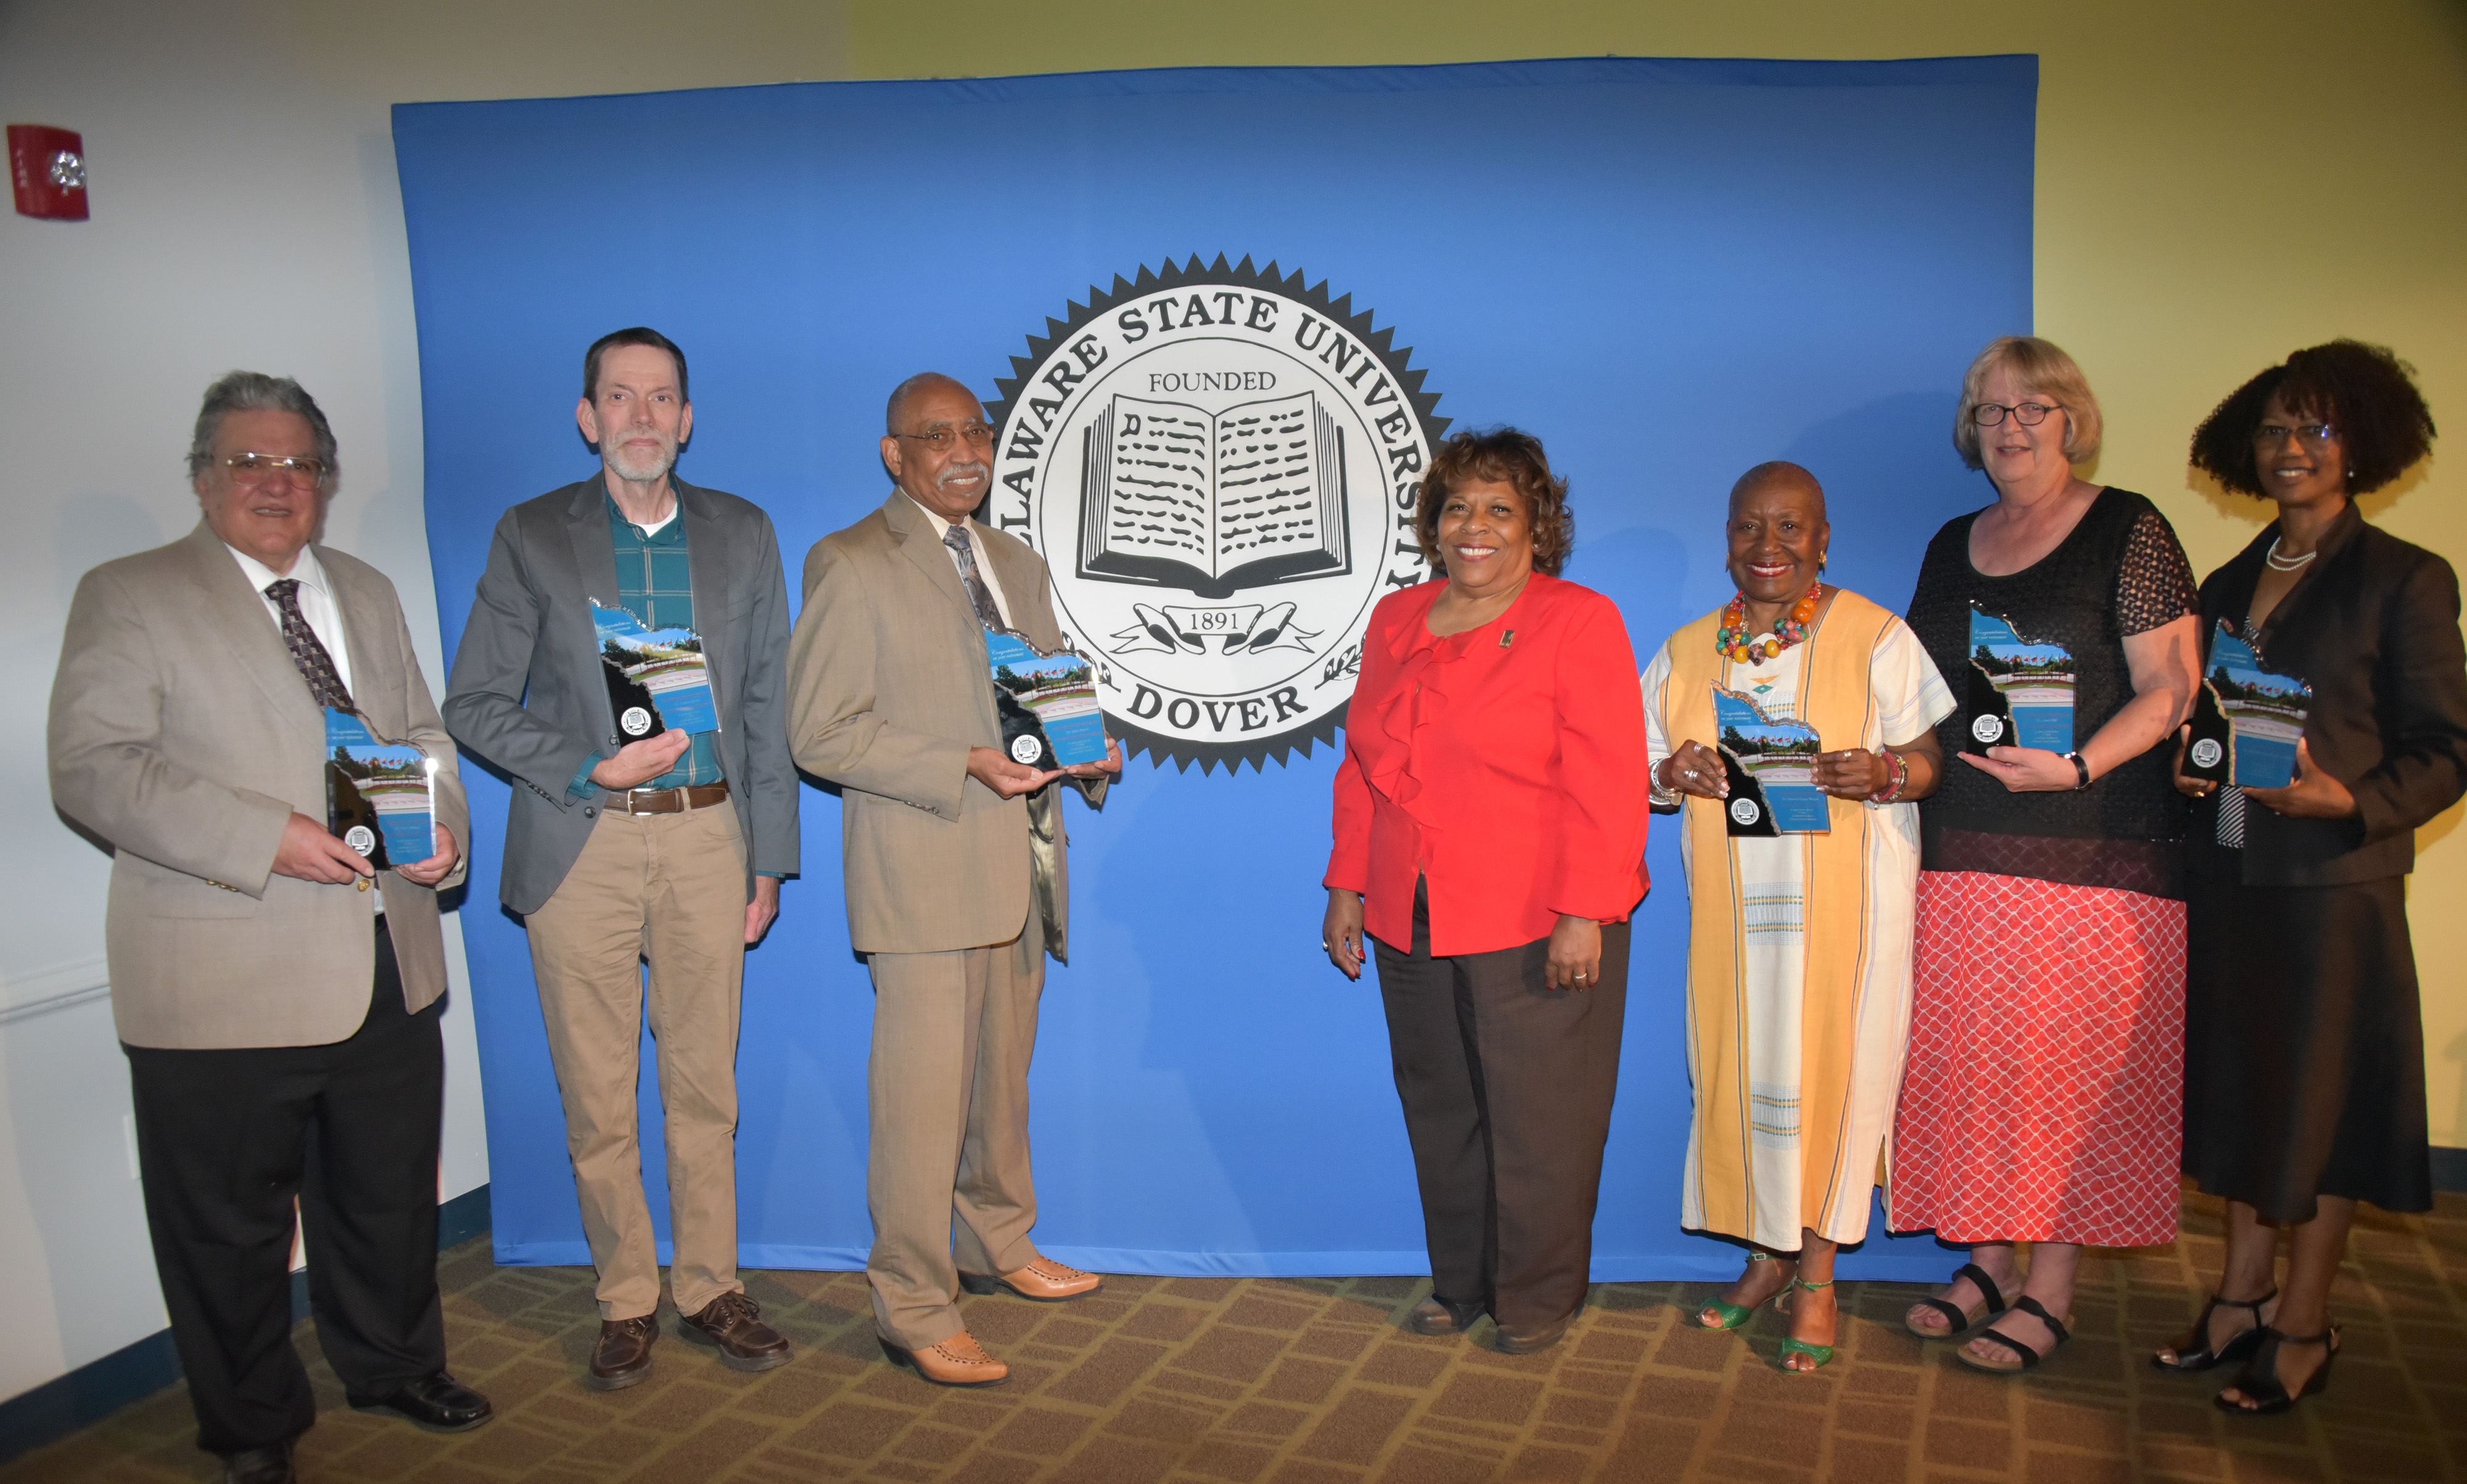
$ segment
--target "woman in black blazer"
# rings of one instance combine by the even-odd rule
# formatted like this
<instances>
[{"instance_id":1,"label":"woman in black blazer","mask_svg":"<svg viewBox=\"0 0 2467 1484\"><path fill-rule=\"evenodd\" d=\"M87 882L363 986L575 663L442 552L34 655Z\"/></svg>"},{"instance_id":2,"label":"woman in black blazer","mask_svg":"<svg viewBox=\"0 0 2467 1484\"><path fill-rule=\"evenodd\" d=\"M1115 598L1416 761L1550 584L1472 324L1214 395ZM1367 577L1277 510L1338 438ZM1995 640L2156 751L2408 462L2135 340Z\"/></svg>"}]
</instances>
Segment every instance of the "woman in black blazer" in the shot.
<instances>
[{"instance_id":1,"label":"woman in black blazer","mask_svg":"<svg viewBox=\"0 0 2467 1484\"><path fill-rule=\"evenodd\" d=\"M2430 451L2433 422L2405 366L2387 350L2343 340L2297 352L2231 394L2193 435L2192 463L2230 490L2274 500L2279 517L2200 588L2206 644L2223 619L2252 645L2270 670L2301 677L2314 691L2292 785L2272 790L2220 787L2177 773L2178 788L2199 800L2189 833L2184 1170L2229 1205L2222 1284L2190 1334L2153 1358L2163 1369L2193 1372L2242 1359L2246 1367L2216 1402L2230 1412L2275 1412L2325 1386L2338 1338L2326 1304L2358 1199L2399 1213L2431 1209L2431 1173L2418 993L2402 884L2413 862L2413 831L2467 792L2467 657L2461 656L2459 584L2446 560L2365 523L2352 498L2388 485ZM2272 1285L2280 1232L2292 1247L2283 1288Z\"/></svg>"}]
</instances>

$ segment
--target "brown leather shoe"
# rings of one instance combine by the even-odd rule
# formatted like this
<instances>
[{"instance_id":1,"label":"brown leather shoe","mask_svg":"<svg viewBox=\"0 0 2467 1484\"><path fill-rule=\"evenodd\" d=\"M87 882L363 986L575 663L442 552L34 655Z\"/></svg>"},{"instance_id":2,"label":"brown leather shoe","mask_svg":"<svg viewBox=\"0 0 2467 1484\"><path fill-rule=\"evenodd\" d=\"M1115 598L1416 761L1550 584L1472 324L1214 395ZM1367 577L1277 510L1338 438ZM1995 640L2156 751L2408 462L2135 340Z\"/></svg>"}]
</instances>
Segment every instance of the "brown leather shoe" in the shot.
<instances>
[{"instance_id":1,"label":"brown leather shoe","mask_svg":"<svg viewBox=\"0 0 2467 1484\"><path fill-rule=\"evenodd\" d=\"M622 1320L603 1320L590 1360L586 1383L596 1389L613 1391L636 1384L647 1376L652 1360L651 1350L661 1332L655 1315L648 1314Z\"/></svg>"},{"instance_id":2,"label":"brown leather shoe","mask_svg":"<svg viewBox=\"0 0 2467 1484\"><path fill-rule=\"evenodd\" d=\"M996 1276L961 1273L962 1288L970 1294L987 1295L1004 1289L1020 1297L1039 1302L1066 1302L1097 1291L1102 1285L1102 1276L1084 1272L1041 1256L1019 1269Z\"/></svg>"},{"instance_id":3,"label":"brown leather shoe","mask_svg":"<svg viewBox=\"0 0 2467 1484\"><path fill-rule=\"evenodd\" d=\"M1409 1313L1404 1327L1417 1335L1440 1336L1462 1334L1470 1331L1486 1311L1481 1303L1460 1304L1446 1300L1434 1293L1421 1299Z\"/></svg>"},{"instance_id":4,"label":"brown leather shoe","mask_svg":"<svg viewBox=\"0 0 2467 1484\"><path fill-rule=\"evenodd\" d=\"M1556 1344L1565 1336L1575 1316L1573 1313L1554 1321L1529 1329L1519 1329L1502 1324L1497 1330L1494 1342L1498 1352L1509 1355L1529 1354L1548 1349Z\"/></svg>"},{"instance_id":5,"label":"brown leather shoe","mask_svg":"<svg viewBox=\"0 0 2467 1484\"><path fill-rule=\"evenodd\" d=\"M1008 1365L989 1356L970 1334L963 1331L936 1345L912 1351L897 1346L886 1338L880 1344L892 1361L911 1367L926 1381L951 1387L985 1387L1000 1383L1008 1377Z\"/></svg>"},{"instance_id":6,"label":"brown leather shoe","mask_svg":"<svg viewBox=\"0 0 2467 1484\"><path fill-rule=\"evenodd\" d=\"M697 1313L681 1315L684 1337L714 1346L722 1362L732 1369L753 1372L764 1371L786 1363L794 1357L790 1342L759 1318L758 1305L742 1291L722 1292Z\"/></svg>"}]
</instances>

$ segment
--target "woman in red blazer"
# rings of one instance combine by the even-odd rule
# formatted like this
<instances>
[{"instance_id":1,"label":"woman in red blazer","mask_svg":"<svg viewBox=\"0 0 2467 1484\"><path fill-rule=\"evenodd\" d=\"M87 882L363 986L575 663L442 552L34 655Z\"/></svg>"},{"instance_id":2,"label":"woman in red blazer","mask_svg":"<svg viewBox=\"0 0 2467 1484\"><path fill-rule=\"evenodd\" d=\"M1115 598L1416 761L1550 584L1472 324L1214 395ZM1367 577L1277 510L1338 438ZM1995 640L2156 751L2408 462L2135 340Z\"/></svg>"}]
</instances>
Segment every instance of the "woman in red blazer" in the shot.
<instances>
[{"instance_id":1,"label":"woman in red blazer","mask_svg":"<svg viewBox=\"0 0 2467 1484\"><path fill-rule=\"evenodd\" d=\"M1504 429L1449 438L1420 486L1416 534L1438 580L1388 596L1373 613L1347 725L1347 749L1337 777L1324 946L1340 970L1358 978L1371 939L1425 1219L1435 1287L1407 1322L1421 1335L1461 1333L1487 1311L1498 1322L1497 1348L1517 1355L1556 1343L1582 1304L1589 1279L1591 1231L1621 1041L1630 910L1641 897L1648 800L1646 736L1634 655L1618 608L1605 597L1556 578L1572 545L1565 482L1553 478L1538 440Z\"/></svg>"}]
</instances>

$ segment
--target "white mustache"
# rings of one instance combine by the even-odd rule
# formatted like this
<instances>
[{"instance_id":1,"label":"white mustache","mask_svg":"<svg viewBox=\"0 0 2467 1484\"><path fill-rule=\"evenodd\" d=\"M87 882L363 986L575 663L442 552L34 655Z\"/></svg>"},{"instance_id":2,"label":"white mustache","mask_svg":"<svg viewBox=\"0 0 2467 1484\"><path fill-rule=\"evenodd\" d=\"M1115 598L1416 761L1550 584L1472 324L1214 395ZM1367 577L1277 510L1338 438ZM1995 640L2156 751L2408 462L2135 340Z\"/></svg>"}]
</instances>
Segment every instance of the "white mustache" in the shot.
<instances>
[{"instance_id":1,"label":"white mustache","mask_svg":"<svg viewBox=\"0 0 2467 1484\"><path fill-rule=\"evenodd\" d=\"M950 486L970 478L990 478L990 467L988 463L971 463L950 466L938 480L939 485Z\"/></svg>"}]
</instances>

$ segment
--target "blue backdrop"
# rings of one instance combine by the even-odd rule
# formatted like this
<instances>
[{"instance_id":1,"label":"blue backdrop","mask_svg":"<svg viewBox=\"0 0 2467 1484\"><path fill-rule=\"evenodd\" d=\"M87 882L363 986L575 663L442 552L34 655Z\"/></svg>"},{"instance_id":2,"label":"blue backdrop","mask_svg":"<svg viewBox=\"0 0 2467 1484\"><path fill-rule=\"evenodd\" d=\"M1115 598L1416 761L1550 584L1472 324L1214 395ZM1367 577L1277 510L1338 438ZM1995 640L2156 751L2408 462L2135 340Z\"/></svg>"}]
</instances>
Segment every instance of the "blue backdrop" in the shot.
<instances>
[{"instance_id":1,"label":"blue backdrop","mask_svg":"<svg viewBox=\"0 0 2467 1484\"><path fill-rule=\"evenodd\" d=\"M1597 59L1420 68L1190 70L945 81L811 84L592 99L404 105L394 116L420 334L430 544L449 655L503 508L594 470L572 422L581 349L607 329L647 322L690 353L697 429L680 472L764 504L777 523L792 586L809 543L872 510L888 489L875 448L887 389L918 369L949 370L991 400L1031 334L1116 276L1221 255L1301 270L1409 344L1441 419L1534 430L1571 481L1581 540L1567 575L1618 600L1642 659L1676 627L1727 599L1719 520L1731 480L1756 461L1789 457L1814 469L1833 498L1832 577L1898 609L1936 525L1991 495L1949 446L1958 377L1986 338L2030 328L2034 57L1869 63ZM1101 816L1073 805L1074 963L1051 973L1032 1084L1041 1246L1079 1267L1126 1272L1326 1274L1428 1270L1375 990L1341 979L1317 949L1333 749L1228 771L1133 762ZM835 796L805 790L803 872L746 972L739 1151L742 1258L751 1267L862 1266L869 983L845 936ZM587 1263L522 927L495 905L507 785L467 762L476 839L464 923L482 1054L500 1262ZM1657 886L1639 913L1621 1083L1596 1225L1597 1279L1729 1276L1738 1252L1676 1226L1688 1099L1680 1032L1686 918L1675 830L1661 827L1648 858ZM1886 1241L1880 1226L1846 1275L1934 1277L1947 1262L1928 1240ZM643 1091L647 1182L665 1188L648 1045Z\"/></svg>"}]
</instances>

